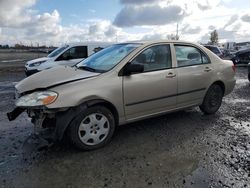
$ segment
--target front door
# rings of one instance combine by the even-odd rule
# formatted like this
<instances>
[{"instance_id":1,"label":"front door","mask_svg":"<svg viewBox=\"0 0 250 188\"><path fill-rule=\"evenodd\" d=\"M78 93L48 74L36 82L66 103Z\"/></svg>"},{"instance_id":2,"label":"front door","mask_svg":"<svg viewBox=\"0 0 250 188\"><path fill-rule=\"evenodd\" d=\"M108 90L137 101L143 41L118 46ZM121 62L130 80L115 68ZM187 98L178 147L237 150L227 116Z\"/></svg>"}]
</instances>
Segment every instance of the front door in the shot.
<instances>
[{"instance_id":1,"label":"front door","mask_svg":"<svg viewBox=\"0 0 250 188\"><path fill-rule=\"evenodd\" d=\"M163 112L175 108L176 104L177 83L177 79L176 70L172 68L172 64L170 46L169 44L165 44L161 45L157 45L149 47L144 50L138 55L133 59L131 63L144 64L144 72L130 75L131 76L124 76L123 80L124 104L125 112L127 120L131 120Z\"/></svg>"}]
</instances>

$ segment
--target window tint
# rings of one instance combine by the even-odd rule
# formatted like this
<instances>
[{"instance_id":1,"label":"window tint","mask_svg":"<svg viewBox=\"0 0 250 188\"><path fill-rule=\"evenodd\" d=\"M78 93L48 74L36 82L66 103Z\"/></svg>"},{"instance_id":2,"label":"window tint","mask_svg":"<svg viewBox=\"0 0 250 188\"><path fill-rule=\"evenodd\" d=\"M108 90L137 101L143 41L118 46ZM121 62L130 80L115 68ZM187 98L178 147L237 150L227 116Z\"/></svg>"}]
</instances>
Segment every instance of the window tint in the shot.
<instances>
[{"instance_id":1,"label":"window tint","mask_svg":"<svg viewBox=\"0 0 250 188\"><path fill-rule=\"evenodd\" d=\"M208 63L210 62L206 55L198 49L194 47L190 46L187 46L175 45L176 56L178 67L188 66L201 64L204 63Z\"/></svg>"},{"instance_id":2,"label":"window tint","mask_svg":"<svg viewBox=\"0 0 250 188\"><path fill-rule=\"evenodd\" d=\"M68 60L73 59L86 58L88 57L87 50L87 46L76 46L78 47L73 47L69 49L65 52L57 59L58 61L61 60Z\"/></svg>"},{"instance_id":3,"label":"window tint","mask_svg":"<svg viewBox=\"0 0 250 188\"><path fill-rule=\"evenodd\" d=\"M75 47L75 54L74 55L75 59L80 58L87 58L88 56L88 47L86 46L79 46Z\"/></svg>"},{"instance_id":4,"label":"window tint","mask_svg":"<svg viewBox=\"0 0 250 188\"><path fill-rule=\"evenodd\" d=\"M157 70L165 69L167 68L171 68L171 59L170 46L168 45L157 45L159 46L154 46L147 49L140 53L131 63L138 64L143 64L144 66L144 72L152 71Z\"/></svg>"},{"instance_id":5,"label":"window tint","mask_svg":"<svg viewBox=\"0 0 250 188\"><path fill-rule=\"evenodd\" d=\"M70 49L70 55L74 58L72 59L82 58L86 58L88 57L87 50L87 46L76 46L78 47L74 47Z\"/></svg>"}]
</instances>

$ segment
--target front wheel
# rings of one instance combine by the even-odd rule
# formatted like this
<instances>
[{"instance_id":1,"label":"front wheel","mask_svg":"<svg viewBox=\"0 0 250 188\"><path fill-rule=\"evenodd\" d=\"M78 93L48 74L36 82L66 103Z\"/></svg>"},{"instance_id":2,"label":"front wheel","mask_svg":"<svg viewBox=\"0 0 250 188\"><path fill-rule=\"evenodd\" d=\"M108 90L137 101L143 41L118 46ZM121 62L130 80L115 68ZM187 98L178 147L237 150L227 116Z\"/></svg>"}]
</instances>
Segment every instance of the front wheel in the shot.
<instances>
[{"instance_id":1,"label":"front wheel","mask_svg":"<svg viewBox=\"0 0 250 188\"><path fill-rule=\"evenodd\" d=\"M73 144L74 145L78 148L84 150L91 150L99 148L107 144L111 139L113 135L115 128L115 121L113 115L110 111L110 110L105 107L101 106L95 106L85 109L83 112L76 116L76 117L71 123L68 130L68 134L69 138Z\"/></svg>"},{"instance_id":2,"label":"front wheel","mask_svg":"<svg viewBox=\"0 0 250 188\"><path fill-rule=\"evenodd\" d=\"M221 105L223 96L223 91L221 87L222 86L216 85L218 84L213 84L208 90L203 101L202 105L199 106L202 112L206 114L215 114L213 113L217 112Z\"/></svg>"}]
</instances>

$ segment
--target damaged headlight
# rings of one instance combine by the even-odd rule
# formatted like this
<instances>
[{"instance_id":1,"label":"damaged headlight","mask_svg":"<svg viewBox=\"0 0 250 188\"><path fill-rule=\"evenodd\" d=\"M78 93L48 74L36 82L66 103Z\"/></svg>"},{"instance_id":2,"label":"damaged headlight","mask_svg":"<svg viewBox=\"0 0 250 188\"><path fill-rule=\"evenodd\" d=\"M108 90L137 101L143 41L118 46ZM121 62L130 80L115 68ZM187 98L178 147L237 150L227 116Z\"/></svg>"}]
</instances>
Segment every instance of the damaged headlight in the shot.
<instances>
[{"instance_id":1,"label":"damaged headlight","mask_svg":"<svg viewBox=\"0 0 250 188\"><path fill-rule=\"evenodd\" d=\"M43 91L39 92L36 92L29 94L23 96L19 98L16 102L16 106L21 107L26 107L43 106L48 105L54 102L56 99L58 95L56 92L50 91Z\"/></svg>"}]
</instances>

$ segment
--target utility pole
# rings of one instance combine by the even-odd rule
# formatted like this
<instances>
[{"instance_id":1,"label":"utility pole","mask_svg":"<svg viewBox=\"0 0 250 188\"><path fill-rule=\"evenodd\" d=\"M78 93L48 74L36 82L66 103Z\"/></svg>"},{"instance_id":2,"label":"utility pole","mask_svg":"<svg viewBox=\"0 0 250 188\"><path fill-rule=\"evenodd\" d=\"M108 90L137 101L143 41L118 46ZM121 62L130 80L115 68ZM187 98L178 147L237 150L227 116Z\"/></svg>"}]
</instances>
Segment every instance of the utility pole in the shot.
<instances>
[{"instance_id":1,"label":"utility pole","mask_svg":"<svg viewBox=\"0 0 250 188\"><path fill-rule=\"evenodd\" d=\"M178 24L177 22L176 35L176 40L179 40L178 29Z\"/></svg>"}]
</instances>

